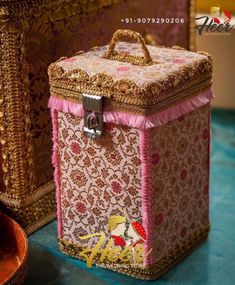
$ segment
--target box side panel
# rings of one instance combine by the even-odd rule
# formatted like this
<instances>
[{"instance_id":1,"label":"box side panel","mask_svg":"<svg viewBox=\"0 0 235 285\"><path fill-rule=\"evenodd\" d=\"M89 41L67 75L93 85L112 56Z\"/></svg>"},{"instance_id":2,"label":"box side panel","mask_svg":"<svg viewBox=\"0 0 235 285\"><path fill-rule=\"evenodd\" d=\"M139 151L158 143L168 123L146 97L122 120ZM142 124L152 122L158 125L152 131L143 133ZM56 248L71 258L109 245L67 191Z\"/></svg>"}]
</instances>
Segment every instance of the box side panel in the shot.
<instances>
[{"instance_id":1,"label":"box side panel","mask_svg":"<svg viewBox=\"0 0 235 285\"><path fill-rule=\"evenodd\" d=\"M164 260L164 263L173 262L178 249L184 247L185 252L193 246L196 241L198 236L208 231L209 223L209 196L208 192L209 186L209 155L210 133L210 105L208 104L195 110L180 118L155 129L151 129L149 134L150 152L149 157L150 163L149 170L150 188L148 200L148 247L153 249L153 254L149 255L147 263L149 265L160 263Z\"/></svg>"},{"instance_id":2,"label":"box side panel","mask_svg":"<svg viewBox=\"0 0 235 285\"><path fill-rule=\"evenodd\" d=\"M141 170L139 148L139 135L138 130L123 126L119 126L109 123L105 125L105 136L100 140L90 140L82 133L83 123L83 119L70 114L65 114L58 111L58 142L60 161L60 180L61 192L62 238L68 242L72 242L84 246L93 245L97 242L96 238L82 241L79 237L91 234L104 232L107 239L113 237L115 245L126 246L142 238L135 233L133 221L142 224L141 179L140 180Z\"/></svg>"}]
</instances>

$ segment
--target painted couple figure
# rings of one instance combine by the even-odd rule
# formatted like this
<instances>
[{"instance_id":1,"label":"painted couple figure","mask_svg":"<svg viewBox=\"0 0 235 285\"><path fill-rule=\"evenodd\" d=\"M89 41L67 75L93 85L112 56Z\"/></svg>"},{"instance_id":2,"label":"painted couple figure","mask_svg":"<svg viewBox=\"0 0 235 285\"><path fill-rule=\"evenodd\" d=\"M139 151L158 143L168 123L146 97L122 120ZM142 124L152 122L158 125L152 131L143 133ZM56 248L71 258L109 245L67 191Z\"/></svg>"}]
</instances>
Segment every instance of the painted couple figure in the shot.
<instances>
[{"instance_id":1,"label":"painted couple figure","mask_svg":"<svg viewBox=\"0 0 235 285\"><path fill-rule=\"evenodd\" d=\"M119 246L123 248L126 246L130 246L131 245L134 247L138 244L144 243L146 239L146 233L141 223L137 222L130 222L124 217L120 215L114 215L109 218L108 227L110 234L111 232L111 237L113 238L115 246Z\"/></svg>"}]
</instances>

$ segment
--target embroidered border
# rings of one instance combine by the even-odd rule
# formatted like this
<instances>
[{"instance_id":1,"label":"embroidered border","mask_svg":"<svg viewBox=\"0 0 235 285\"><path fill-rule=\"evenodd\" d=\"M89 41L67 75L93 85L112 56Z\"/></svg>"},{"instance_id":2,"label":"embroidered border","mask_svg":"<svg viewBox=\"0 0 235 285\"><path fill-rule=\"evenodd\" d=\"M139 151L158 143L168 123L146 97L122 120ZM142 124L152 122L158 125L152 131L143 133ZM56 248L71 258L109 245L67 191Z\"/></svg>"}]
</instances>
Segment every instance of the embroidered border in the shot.
<instances>
[{"instance_id":1,"label":"embroidered border","mask_svg":"<svg viewBox=\"0 0 235 285\"><path fill-rule=\"evenodd\" d=\"M111 266L107 266L108 263L101 263L98 258L95 258L95 264L105 267L114 271L138 278L144 280L151 280L156 279L160 277L190 253L191 253L193 249L197 248L202 242L206 240L207 237L210 230L210 224L208 227L204 228L197 232L182 244L178 246L170 253L168 257L163 259L157 263L147 267L141 268L112 268ZM62 239L59 239L59 249L64 253L76 258L84 260L79 255L79 253L83 248L74 243L72 243Z\"/></svg>"}]
</instances>

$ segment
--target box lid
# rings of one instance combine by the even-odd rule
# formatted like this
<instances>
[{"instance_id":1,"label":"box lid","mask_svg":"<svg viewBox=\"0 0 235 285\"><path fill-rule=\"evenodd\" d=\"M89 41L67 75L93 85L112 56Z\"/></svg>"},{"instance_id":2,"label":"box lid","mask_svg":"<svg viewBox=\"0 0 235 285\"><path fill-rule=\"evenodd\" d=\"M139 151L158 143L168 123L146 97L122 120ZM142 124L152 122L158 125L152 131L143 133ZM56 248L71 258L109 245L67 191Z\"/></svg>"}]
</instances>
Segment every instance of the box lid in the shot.
<instances>
[{"instance_id":1,"label":"box lid","mask_svg":"<svg viewBox=\"0 0 235 285\"><path fill-rule=\"evenodd\" d=\"M49 72L51 91L51 95L78 102L82 102L82 93L103 96L106 108L112 110L121 110L139 113L154 112L156 108L173 103L193 95L211 85L212 67L212 61L210 55L204 52L194 53L175 46L170 48L151 46L146 46L144 41L140 34L129 30L118 30L114 35L109 45L100 47L96 47L87 52L81 52L70 58L63 58L49 66ZM123 36L135 39L139 43L121 42L117 41Z\"/></svg>"}]
</instances>

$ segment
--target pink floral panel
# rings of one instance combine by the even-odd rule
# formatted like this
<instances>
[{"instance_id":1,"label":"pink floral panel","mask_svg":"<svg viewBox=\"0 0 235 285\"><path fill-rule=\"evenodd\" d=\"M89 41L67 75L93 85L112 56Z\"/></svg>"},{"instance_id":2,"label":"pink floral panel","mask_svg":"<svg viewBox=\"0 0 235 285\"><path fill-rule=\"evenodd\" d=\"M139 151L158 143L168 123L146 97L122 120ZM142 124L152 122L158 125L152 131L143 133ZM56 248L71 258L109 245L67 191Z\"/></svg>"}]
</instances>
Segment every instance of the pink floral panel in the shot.
<instances>
[{"instance_id":1,"label":"pink floral panel","mask_svg":"<svg viewBox=\"0 0 235 285\"><path fill-rule=\"evenodd\" d=\"M83 118L79 118L72 114L58 112L58 141L60 161L60 169L62 217L62 235L63 239L80 244L87 245L85 241L80 241L79 236L90 234L104 231L108 236L108 220L110 216L115 215L125 216L130 222L135 221L142 222L141 203L141 177L140 168L141 164L139 150L139 130L124 126L119 126L109 123L105 125L105 137L101 140L92 140L83 135Z\"/></svg>"},{"instance_id":2,"label":"pink floral panel","mask_svg":"<svg viewBox=\"0 0 235 285\"><path fill-rule=\"evenodd\" d=\"M199 230L205 229L209 224L209 197L208 193L209 185L209 155L210 133L210 105L207 104L174 121L166 123L163 127L155 128L148 130L150 163L149 170L150 189L148 199L148 237L148 247L153 249L153 254L149 255L148 263L154 263L165 257L169 256L169 252L188 239Z\"/></svg>"}]
</instances>

